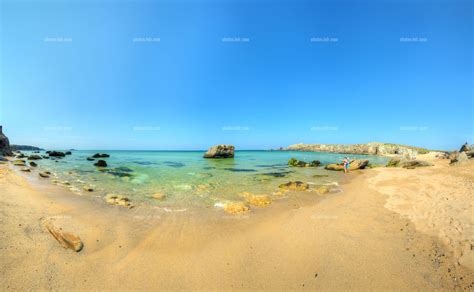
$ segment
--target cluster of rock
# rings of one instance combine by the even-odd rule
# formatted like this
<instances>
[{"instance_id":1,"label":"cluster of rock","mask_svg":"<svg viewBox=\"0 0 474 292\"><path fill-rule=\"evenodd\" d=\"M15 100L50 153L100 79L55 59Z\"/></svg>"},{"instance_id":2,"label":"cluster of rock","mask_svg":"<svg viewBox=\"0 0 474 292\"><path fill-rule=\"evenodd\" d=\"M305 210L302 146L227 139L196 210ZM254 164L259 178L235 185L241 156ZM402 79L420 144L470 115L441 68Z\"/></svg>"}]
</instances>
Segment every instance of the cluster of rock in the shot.
<instances>
[{"instance_id":1,"label":"cluster of rock","mask_svg":"<svg viewBox=\"0 0 474 292\"><path fill-rule=\"evenodd\" d=\"M303 144L303 143L291 145L288 148L279 148L284 151L297 151L320 152L326 152L350 154L384 155L391 154L396 154L404 156L411 159L415 157L419 153L428 153L427 149L408 146L403 145L374 142L371 142L366 144Z\"/></svg>"},{"instance_id":2,"label":"cluster of rock","mask_svg":"<svg viewBox=\"0 0 474 292\"><path fill-rule=\"evenodd\" d=\"M302 161L295 158L291 158L288 162L289 167L290 166L297 167L318 167L321 163L320 161L316 160L309 162Z\"/></svg>"},{"instance_id":3,"label":"cluster of rock","mask_svg":"<svg viewBox=\"0 0 474 292\"><path fill-rule=\"evenodd\" d=\"M226 145L222 144L220 145L216 145L209 148L207 152L204 154L204 158L234 158L234 153L235 147L232 145Z\"/></svg>"},{"instance_id":4,"label":"cluster of rock","mask_svg":"<svg viewBox=\"0 0 474 292\"><path fill-rule=\"evenodd\" d=\"M462 145L459 151L455 151L449 154L448 157L450 160L450 164L453 165L461 164L468 161L470 159L474 158L474 145L469 145L466 141L466 143Z\"/></svg>"},{"instance_id":5,"label":"cluster of rock","mask_svg":"<svg viewBox=\"0 0 474 292\"><path fill-rule=\"evenodd\" d=\"M425 161L415 159L413 160L407 159L403 157L399 156L400 157L396 157L392 158L387 164L386 167L400 167L408 169L415 169L413 168L430 166L434 165L430 163Z\"/></svg>"}]
</instances>

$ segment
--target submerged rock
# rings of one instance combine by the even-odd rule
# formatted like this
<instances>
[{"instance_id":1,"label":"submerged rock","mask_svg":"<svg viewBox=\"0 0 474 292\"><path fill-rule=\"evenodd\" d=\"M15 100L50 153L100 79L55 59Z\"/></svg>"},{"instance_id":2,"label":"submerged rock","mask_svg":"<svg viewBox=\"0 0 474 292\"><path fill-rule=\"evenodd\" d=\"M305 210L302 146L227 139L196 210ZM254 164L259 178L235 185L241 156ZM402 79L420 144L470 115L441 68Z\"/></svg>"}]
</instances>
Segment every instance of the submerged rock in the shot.
<instances>
[{"instance_id":1,"label":"submerged rock","mask_svg":"<svg viewBox=\"0 0 474 292\"><path fill-rule=\"evenodd\" d=\"M232 145L217 145L210 148L209 148L207 152L204 154L204 158L234 158L234 153L235 147Z\"/></svg>"},{"instance_id":2,"label":"submerged rock","mask_svg":"<svg viewBox=\"0 0 474 292\"><path fill-rule=\"evenodd\" d=\"M303 161L299 160L295 158L291 158L288 162L289 167L290 166L297 167L316 167L320 165L321 164L320 161L316 160L309 162L310 163Z\"/></svg>"},{"instance_id":3,"label":"submerged rock","mask_svg":"<svg viewBox=\"0 0 474 292\"><path fill-rule=\"evenodd\" d=\"M166 195L160 192L158 192L154 194L151 197L151 198L159 200L162 200L166 198Z\"/></svg>"},{"instance_id":4,"label":"submerged rock","mask_svg":"<svg viewBox=\"0 0 474 292\"><path fill-rule=\"evenodd\" d=\"M290 181L290 182L283 184L279 185L279 188L286 190L290 190L303 191L307 190L309 187L310 186L306 183L299 181Z\"/></svg>"},{"instance_id":5,"label":"submerged rock","mask_svg":"<svg viewBox=\"0 0 474 292\"><path fill-rule=\"evenodd\" d=\"M31 168L32 167L37 167L37 163L36 163L32 161L30 163Z\"/></svg>"},{"instance_id":6,"label":"submerged rock","mask_svg":"<svg viewBox=\"0 0 474 292\"><path fill-rule=\"evenodd\" d=\"M322 194L329 193L331 190L330 186L326 185L316 185L318 186L314 186L313 189L320 194Z\"/></svg>"},{"instance_id":7,"label":"submerged rock","mask_svg":"<svg viewBox=\"0 0 474 292\"><path fill-rule=\"evenodd\" d=\"M107 164L105 160L99 160L95 163L94 164L95 166L102 167L107 167Z\"/></svg>"},{"instance_id":8,"label":"submerged rock","mask_svg":"<svg viewBox=\"0 0 474 292\"><path fill-rule=\"evenodd\" d=\"M30 168L25 167L21 169L21 171L26 172L30 172L31 171Z\"/></svg>"},{"instance_id":9,"label":"submerged rock","mask_svg":"<svg viewBox=\"0 0 474 292\"><path fill-rule=\"evenodd\" d=\"M95 190L90 186L83 186L83 190L88 192L92 192Z\"/></svg>"},{"instance_id":10,"label":"submerged rock","mask_svg":"<svg viewBox=\"0 0 474 292\"><path fill-rule=\"evenodd\" d=\"M353 170L362 169L366 168L369 163L369 160L355 159L357 160L352 160L350 164L349 170ZM325 169L328 170L340 171L344 170L344 168L343 164L329 164L325 166Z\"/></svg>"},{"instance_id":11,"label":"submerged rock","mask_svg":"<svg viewBox=\"0 0 474 292\"><path fill-rule=\"evenodd\" d=\"M125 196L112 193L105 195L105 199L108 204L114 205L127 207L132 208L133 206L133 205L129 198L125 197Z\"/></svg>"},{"instance_id":12,"label":"submerged rock","mask_svg":"<svg viewBox=\"0 0 474 292\"><path fill-rule=\"evenodd\" d=\"M47 220L42 223L45 227L54 238L66 249L71 249L75 251L76 252L78 252L82 250L84 245L79 236L76 235L68 232L63 231L62 228L59 228L53 225L51 221Z\"/></svg>"},{"instance_id":13,"label":"submerged rock","mask_svg":"<svg viewBox=\"0 0 474 292\"><path fill-rule=\"evenodd\" d=\"M89 161L93 161L96 159L89 157L85 158Z\"/></svg>"},{"instance_id":14,"label":"submerged rock","mask_svg":"<svg viewBox=\"0 0 474 292\"><path fill-rule=\"evenodd\" d=\"M238 214L243 213L249 211L249 207L243 202L228 202L230 203L226 203L223 208L225 212L229 213L230 214Z\"/></svg>"}]
</instances>

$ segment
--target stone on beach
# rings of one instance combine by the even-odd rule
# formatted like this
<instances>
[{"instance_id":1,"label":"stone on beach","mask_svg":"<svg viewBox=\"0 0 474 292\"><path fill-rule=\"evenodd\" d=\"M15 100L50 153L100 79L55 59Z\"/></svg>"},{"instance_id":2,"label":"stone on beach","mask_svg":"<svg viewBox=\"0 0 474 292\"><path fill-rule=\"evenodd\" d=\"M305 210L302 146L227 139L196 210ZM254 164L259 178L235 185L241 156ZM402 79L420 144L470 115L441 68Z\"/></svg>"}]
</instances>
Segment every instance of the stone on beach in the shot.
<instances>
[{"instance_id":1,"label":"stone on beach","mask_svg":"<svg viewBox=\"0 0 474 292\"><path fill-rule=\"evenodd\" d=\"M125 196L117 194L112 193L105 195L105 199L108 204L114 205L127 207L132 208L133 206L132 201L131 203L130 199Z\"/></svg>"},{"instance_id":2,"label":"stone on beach","mask_svg":"<svg viewBox=\"0 0 474 292\"><path fill-rule=\"evenodd\" d=\"M386 167L400 167L404 168L411 169L418 167L421 167L432 166L432 164L428 162L420 160L409 160L403 157L397 156L398 157L394 157L387 163Z\"/></svg>"},{"instance_id":3,"label":"stone on beach","mask_svg":"<svg viewBox=\"0 0 474 292\"><path fill-rule=\"evenodd\" d=\"M93 165L100 167L107 167L107 164L105 160L99 160Z\"/></svg>"},{"instance_id":4,"label":"stone on beach","mask_svg":"<svg viewBox=\"0 0 474 292\"><path fill-rule=\"evenodd\" d=\"M162 200L166 198L166 195L160 192L158 192L156 193L151 196L153 199Z\"/></svg>"},{"instance_id":5,"label":"stone on beach","mask_svg":"<svg viewBox=\"0 0 474 292\"><path fill-rule=\"evenodd\" d=\"M272 203L272 199L267 195L251 195L247 197L246 196L246 201L251 205L261 207L263 207Z\"/></svg>"},{"instance_id":6,"label":"stone on beach","mask_svg":"<svg viewBox=\"0 0 474 292\"><path fill-rule=\"evenodd\" d=\"M290 181L290 182L283 184L279 185L279 188L286 190L290 190L303 191L307 190L309 187L310 186L306 183L299 181Z\"/></svg>"},{"instance_id":7,"label":"stone on beach","mask_svg":"<svg viewBox=\"0 0 474 292\"><path fill-rule=\"evenodd\" d=\"M350 164L349 170L352 170L363 169L367 167L369 163L369 160L355 159L357 160L353 160ZM329 164L325 166L325 169L328 170L340 171L344 170L344 168L343 164Z\"/></svg>"},{"instance_id":8,"label":"stone on beach","mask_svg":"<svg viewBox=\"0 0 474 292\"><path fill-rule=\"evenodd\" d=\"M13 163L12 164L16 166L26 166L26 161L24 160L15 160L11 162Z\"/></svg>"},{"instance_id":9,"label":"stone on beach","mask_svg":"<svg viewBox=\"0 0 474 292\"><path fill-rule=\"evenodd\" d=\"M37 163L36 163L33 161L31 161L30 164L31 167L37 167Z\"/></svg>"},{"instance_id":10,"label":"stone on beach","mask_svg":"<svg viewBox=\"0 0 474 292\"><path fill-rule=\"evenodd\" d=\"M50 174L49 176L49 173L45 172L41 172L40 171L39 176L45 178L49 178Z\"/></svg>"},{"instance_id":11,"label":"stone on beach","mask_svg":"<svg viewBox=\"0 0 474 292\"><path fill-rule=\"evenodd\" d=\"M226 203L223 208L225 212L232 214L238 214L243 213L249 211L249 207L243 202L228 202L230 203Z\"/></svg>"},{"instance_id":12,"label":"stone on beach","mask_svg":"<svg viewBox=\"0 0 474 292\"><path fill-rule=\"evenodd\" d=\"M209 148L207 152L204 154L204 158L234 158L234 153L235 147L232 145L225 145L221 144L223 145L216 145Z\"/></svg>"},{"instance_id":13,"label":"stone on beach","mask_svg":"<svg viewBox=\"0 0 474 292\"><path fill-rule=\"evenodd\" d=\"M81 251L82 250L84 245L80 238L76 235L68 232L63 231L62 228L57 228L59 227L54 226L52 222L48 220L47 220L42 223L45 227L56 240L66 249L71 249L77 252Z\"/></svg>"},{"instance_id":14,"label":"stone on beach","mask_svg":"<svg viewBox=\"0 0 474 292\"><path fill-rule=\"evenodd\" d=\"M326 185L316 185L318 186L314 186L313 189L320 194L325 194L330 192L331 190L330 186Z\"/></svg>"},{"instance_id":15,"label":"stone on beach","mask_svg":"<svg viewBox=\"0 0 474 292\"><path fill-rule=\"evenodd\" d=\"M452 165L456 165L464 163L469 160L469 158L467 154L467 152L454 152L454 153L450 155L450 164Z\"/></svg>"},{"instance_id":16,"label":"stone on beach","mask_svg":"<svg viewBox=\"0 0 474 292\"><path fill-rule=\"evenodd\" d=\"M21 169L21 171L26 172L30 172L31 171L30 168L26 167L25 167Z\"/></svg>"}]
</instances>

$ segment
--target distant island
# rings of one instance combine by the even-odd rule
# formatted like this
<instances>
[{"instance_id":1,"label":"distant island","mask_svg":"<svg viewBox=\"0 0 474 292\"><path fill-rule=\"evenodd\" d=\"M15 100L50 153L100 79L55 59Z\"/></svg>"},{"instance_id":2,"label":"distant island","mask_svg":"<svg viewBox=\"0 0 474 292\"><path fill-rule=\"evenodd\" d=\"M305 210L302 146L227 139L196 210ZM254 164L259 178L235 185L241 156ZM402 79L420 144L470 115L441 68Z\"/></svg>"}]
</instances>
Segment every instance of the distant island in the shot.
<instances>
[{"instance_id":1,"label":"distant island","mask_svg":"<svg viewBox=\"0 0 474 292\"><path fill-rule=\"evenodd\" d=\"M19 151L17 150L24 151L40 151L45 150L45 149L34 146L26 145L19 145L11 144L10 147L12 151Z\"/></svg>"}]
</instances>

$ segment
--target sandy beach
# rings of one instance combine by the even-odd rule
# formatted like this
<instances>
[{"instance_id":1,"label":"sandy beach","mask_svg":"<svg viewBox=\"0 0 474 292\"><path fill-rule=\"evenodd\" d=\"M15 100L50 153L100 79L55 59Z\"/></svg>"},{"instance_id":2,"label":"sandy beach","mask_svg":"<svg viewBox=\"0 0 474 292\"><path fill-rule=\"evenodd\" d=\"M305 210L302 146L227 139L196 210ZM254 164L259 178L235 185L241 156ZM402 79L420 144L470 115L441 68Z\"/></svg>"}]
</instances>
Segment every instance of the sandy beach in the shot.
<instances>
[{"instance_id":1,"label":"sandy beach","mask_svg":"<svg viewBox=\"0 0 474 292\"><path fill-rule=\"evenodd\" d=\"M0 165L1 213L1 266L2 289L41 290L67 290L188 289L241 290L259 289L294 290L312 289L325 290L369 289L414 290L436 289L451 290L472 290L474 283L472 247L473 243L473 202L474 161L458 166L449 166L447 160L429 158L436 164L432 167L413 169L391 168L376 168L351 172L342 187L342 192L319 195L308 193L308 200L295 200L290 195L266 208L238 215L225 214L221 209L197 209L186 213L164 208L138 207L130 209L107 205L99 198L78 196L63 188L47 183L36 183L5 164ZM44 226L45 220L80 237L85 247L78 253L61 247Z\"/></svg>"}]
</instances>

